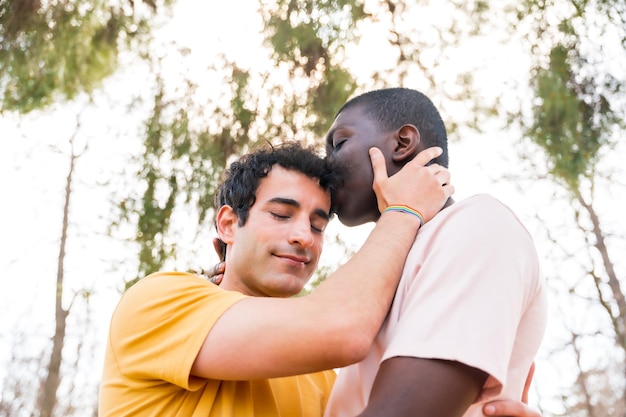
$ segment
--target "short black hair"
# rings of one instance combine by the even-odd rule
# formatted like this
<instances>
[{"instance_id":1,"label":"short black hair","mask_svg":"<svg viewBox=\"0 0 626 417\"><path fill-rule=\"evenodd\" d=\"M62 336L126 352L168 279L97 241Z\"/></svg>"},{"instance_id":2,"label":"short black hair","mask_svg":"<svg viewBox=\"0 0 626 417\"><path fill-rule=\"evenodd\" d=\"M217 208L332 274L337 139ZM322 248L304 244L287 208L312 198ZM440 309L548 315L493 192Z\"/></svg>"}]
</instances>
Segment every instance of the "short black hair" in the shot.
<instances>
[{"instance_id":1,"label":"short black hair","mask_svg":"<svg viewBox=\"0 0 626 417\"><path fill-rule=\"evenodd\" d=\"M412 124L419 130L422 143L425 147L440 146L444 152L433 161L447 168L448 164L447 135L444 123L438 110L427 96L416 90L405 88L387 88L367 92L351 99L342 106L335 117L339 115L343 110L353 107L360 106L368 117L375 123L380 131L395 130L406 124Z\"/></svg>"},{"instance_id":2,"label":"short black hair","mask_svg":"<svg viewBox=\"0 0 626 417\"><path fill-rule=\"evenodd\" d=\"M336 189L339 180L337 175L319 154L314 146L307 146L297 142L287 142L276 146L268 145L242 156L225 170L222 183L218 187L215 199L215 206L218 210L221 206L228 205L232 207L238 218L238 222L240 226L244 225L248 218L250 208L256 202L256 191L262 178L266 177L274 165L278 164L286 169L295 171L303 174L310 178L317 179L322 189L332 192ZM332 208L329 217L333 212Z\"/></svg>"}]
</instances>

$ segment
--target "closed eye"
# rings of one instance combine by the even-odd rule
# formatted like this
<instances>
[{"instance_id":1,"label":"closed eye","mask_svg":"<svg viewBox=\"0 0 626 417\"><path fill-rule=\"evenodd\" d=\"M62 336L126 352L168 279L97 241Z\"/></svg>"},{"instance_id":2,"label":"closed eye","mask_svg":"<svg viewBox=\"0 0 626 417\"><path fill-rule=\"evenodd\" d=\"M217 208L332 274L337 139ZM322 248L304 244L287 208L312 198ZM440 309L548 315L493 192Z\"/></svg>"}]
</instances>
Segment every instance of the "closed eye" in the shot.
<instances>
[{"instance_id":1,"label":"closed eye","mask_svg":"<svg viewBox=\"0 0 626 417\"><path fill-rule=\"evenodd\" d=\"M271 212L270 211L271 216L276 219L281 220L285 220L290 218L290 216L286 215L281 215L277 213Z\"/></svg>"},{"instance_id":2,"label":"closed eye","mask_svg":"<svg viewBox=\"0 0 626 417\"><path fill-rule=\"evenodd\" d=\"M311 230L316 234L323 234L325 230L325 228L328 222L325 218L323 221L317 222L321 224L319 226L317 225L311 224ZM273 212L269 212L272 217L277 220L281 221L290 219L292 217L289 215L283 215Z\"/></svg>"},{"instance_id":3,"label":"closed eye","mask_svg":"<svg viewBox=\"0 0 626 417\"><path fill-rule=\"evenodd\" d=\"M326 148L327 154L333 153L338 151L343 145L351 135L351 131L346 129L342 127L338 127L330 130L326 138Z\"/></svg>"},{"instance_id":4,"label":"closed eye","mask_svg":"<svg viewBox=\"0 0 626 417\"><path fill-rule=\"evenodd\" d=\"M312 224L311 227L311 229L314 233L319 234L323 234L325 230L325 224L324 227L317 227Z\"/></svg>"},{"instance_id":5,"label":"closed eye","mask_svg":"<svg viewBox=\"0 0 626 417\"><path fill-rule=\"evenodd\" d=\"M339 151L344 144L346 143L347 139L343 138L338 138L340 139L333 139L332 144L332 151L335 152Z\"/></svg>"}]
</instances>

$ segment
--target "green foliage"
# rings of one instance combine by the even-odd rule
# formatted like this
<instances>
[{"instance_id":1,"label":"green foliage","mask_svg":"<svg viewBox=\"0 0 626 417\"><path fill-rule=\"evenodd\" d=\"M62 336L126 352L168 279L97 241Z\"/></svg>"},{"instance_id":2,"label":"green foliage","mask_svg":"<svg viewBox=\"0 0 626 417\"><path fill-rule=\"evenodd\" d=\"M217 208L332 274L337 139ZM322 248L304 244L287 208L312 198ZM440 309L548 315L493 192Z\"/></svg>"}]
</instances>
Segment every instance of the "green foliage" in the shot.
<instances>
[{"instance_id":1,"label":"green foliage","mask_svg":"<svg viewBox=\"0 0 626 417\"><path fill-rule=\"evenodd\" d=\"M536 96L540 99L540 103L535 109L535 122L529 133L535 143L544 149L551 164L552 174L573 189L577 189L581 177L588 175L598 157L598 153L602 146L606 144L608 135L607 128L615 118L606 97L595 90L594 95L588 96L582 95L592 88L592 80L587 80L576 77L569 62L569 58L573 53L560 43L551 50L549 68L541 68L537 71L536 82Z\"/></svg>"},{"instance_id":2,"label":"green foliage","mask_svg":"<svg viewBox=\"0 0 626 417\"><path fill-rule=\"evenodd\" d=\"M127 289L140 278L162 269L166 261L176 256L175 238L171 236L171 224L176 215L191 217L194 228L211 227L209 220L212 216L217 183L229 157L245 152L255 141L249 134L255 122L254 111L250 110L246 98L248 87L249 74L233 66L230 76L231 99L226 109L215 109L208 118L204 116L204 109L211 107L205 103L195 103L194 98L195 85L189 81L177 98L167 94L164 81L161 77L157 77L157 89L154 96L151 114L146 122L143 154L138 157L139 170L136 174L140 184L141 191L122 199L118 205L121 223L128 222L136 225L136 233L132 240L138 245L139 265L136 278L127 283ZM204 125L198 120L210 120L211 126Z\"/></svg>"},{"instance_id":3,"label":"green foliage","mask_svg":"<svg viewBox=\"0 0 626 417\"><path fill-rule=\"evenodd\" d=\"M293 115L300 113L299 107L303 108L306 115L302 126L292 125L292 130L307 129L318 137L323 134L331 122L335 112L356 89L356 83L351 73L340 65L335 57L343 48L344 44L357 40L356 23L366 15L362 3L355 0L334 0L312 1L279 0L271 7L267 5L262 10L266 22L265 29L266 41L272 48L272 56L278 65L288 65L292 85L304 81L308 86L305 92L305 100L287 99L285 110ZM288 116L285 121L295 120Z\"/></svg>"},{"instance_id":4,"label":"green foliage","mask_svg":"<svg viewBox=\"0 0 626 417\"><path fill-rule=\"evenodd\" d=\"M309 95L307 107L318 116L309 127L309 129L319 135L324 134L331 124L337 111L340 107L355 91L356 85L351 74L347 70L337 67L327 69L326 76L317 86L314 94Z\"/></svg>"},{"instance_id":5,"label":"green foliage","mask_svg":"<svg viewBox=\"0 0 626 417\"><path fill-rule=\"evenodd\" d=\"M266 28L268 42L272 47L275 60L279 62L289 62L300 68L304 69L306 75L311 76L312 72L320 65L328 65L330 56L340 44L354 39L355 22L365 15L363 4L355 0L326 0L316 1L280 0L276 2L277 10L271 12L267 21Z\"/></svg>"},{"instance_id":6,"label":"green foliage","mask_svg":"<svg viewBox=\"0 0 626 417\"><path fill-rule=\"evenodd\" d=\"M545 151L551 173L576 196L580 191L581 178L592 178L603 149L608 147L615 139L617 130L625 128L623 118L617 116L625 111L622 100L624 79L618 79L606 69L606 57L626 52L626 34L622 31L626 20L626 4L620 1L609 1L591 2L586 0L566 2L527 1L519 11L520 19L532 22L535 33L529 37L532 51L536 53L533 83L536 99L533 111L533 120L525 129L528 137ZM548 61L540 54L541 50L549 50Z\"/></svg>"},{"instance_id":7,"label":"green foliage","mask_svg":"<svg viewBox=\"0 0 626 417\"><path fill-rule=\"evenodd\" d=\"M148 20L156 9L156 3L146 0L142 3L126 2L112 2L105 0L44 1L38 0L1 0L0 8L0 112L9 110L25 113L44 108L57 101L71 100L80 93L91 93L103 80L114 72L118 65L118 56L123 44L138 40L148 33ZM173 0L162 0L162 4L168 4Z\"/></svg>"}]
</instances>

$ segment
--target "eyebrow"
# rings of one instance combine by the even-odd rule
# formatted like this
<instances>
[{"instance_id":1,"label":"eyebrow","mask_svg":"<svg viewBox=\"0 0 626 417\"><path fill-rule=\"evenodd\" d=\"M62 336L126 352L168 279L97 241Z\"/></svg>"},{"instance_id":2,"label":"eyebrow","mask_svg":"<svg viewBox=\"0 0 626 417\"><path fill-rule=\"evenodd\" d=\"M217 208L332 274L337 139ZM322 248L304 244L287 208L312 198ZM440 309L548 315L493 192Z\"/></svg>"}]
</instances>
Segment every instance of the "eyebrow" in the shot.
<instances>
[{"instance_id":1,"label":"eyebrow","mask_svg":"<svg viewBox=\"0 0 626 417\"><path fill-rule=\"evenodd\" d=\"M274 197L267 202L274 203L286 205L291 206L297 208L301 208L301 204L297 201L293 199L286 198L280 197ZM323 209L319 208L314 210L314 214L326 220L330 220L330 214L326 212Z\"/></svg>"}]
</instances>

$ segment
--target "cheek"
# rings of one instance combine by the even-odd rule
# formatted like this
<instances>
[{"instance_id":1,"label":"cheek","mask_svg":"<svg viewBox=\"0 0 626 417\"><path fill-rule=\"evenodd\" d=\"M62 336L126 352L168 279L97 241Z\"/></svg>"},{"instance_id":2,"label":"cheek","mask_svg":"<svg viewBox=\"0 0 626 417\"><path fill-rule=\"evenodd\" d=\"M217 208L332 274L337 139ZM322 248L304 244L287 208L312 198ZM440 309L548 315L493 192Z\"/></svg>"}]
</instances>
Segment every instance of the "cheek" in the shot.
<instances>
[{"instance_id":1,"label":"cheek","mask_svg":"<svg viewBox=\"0 0 626 417\"><path fill-rule=\"evenodd\" d=\"M357 169L352 171L350 176L346 184L345 191L348 196L365 194L363 193L373 192L373 174L371 171L362 169Z\"/></svg>"},{"instance_id":2,"label":"cheek","mask_svg":"<svg viewBox=\"0 0 626 417\"><path fill-rule=\"evenodd\" d=\"M311 264L315 264L315 268L316 267L321 255L323 248L324 243L324 239L322 235L316 239L313 250L311 252L312 254L315 258Z\"/></svg>"},{"instance_id":3,"label":"cheek","mask_svg":"<svg viewBox=\"0 0 626 417\"><path fill-rule=\"evenodd\" d=\"M355 157L351 159L350 164L350 170L353 176L353 181L356 177L363 181L370 181L371 186L371 180L373 177L373 170L371 165L371 161L367 152L364 152Z\"/></svg>"},{"instance_id":4,"label":"cheek","mask_svg":"<svg viewBox=\"0 0 626 417\"><path fill-rule=\"evenodd\" d=\"M371 167L365 164L369 164L369 160L360 162L351 160L350 162L347 162L340 166L341 177L343 178L343 188L349 190L354 186L370 182L368 183L371 188L371 178L373 178L373 174L371 171Z\"/></svg>"}]
</instances>

